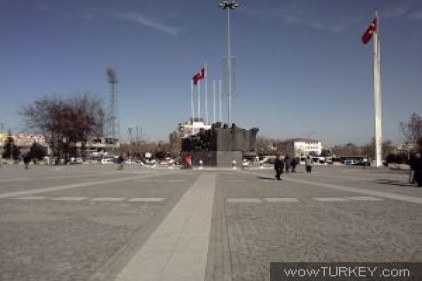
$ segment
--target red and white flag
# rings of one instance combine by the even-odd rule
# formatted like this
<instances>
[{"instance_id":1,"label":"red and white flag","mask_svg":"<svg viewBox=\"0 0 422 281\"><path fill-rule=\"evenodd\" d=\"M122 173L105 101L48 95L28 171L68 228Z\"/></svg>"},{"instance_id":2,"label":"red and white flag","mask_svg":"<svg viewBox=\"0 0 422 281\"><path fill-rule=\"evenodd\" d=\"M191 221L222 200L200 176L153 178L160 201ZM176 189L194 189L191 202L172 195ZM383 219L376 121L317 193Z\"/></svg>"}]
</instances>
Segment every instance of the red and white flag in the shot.
<instances>
[{"instance_id":1,"label":"red and white flag","mask_svg":"<svg viewBox=\"0 0 422 281\"><path fill-rule=\"evenodd\" d=\"M377 22L377 18L374 18L374 19L363 35L362 38L362 40L363 44L367 44L371 39L373 35L373 34L377 32L377 28L378 23Z\"/></svg>"},{"instance_id":2,"label":"red and white flag","mask_svg":"<svg viewBox=\"0 0 422 281\"><path fill-rule=\"evenodd\" d=\"M201 69L198 73L193 76L192 81L193 79L193 83L195 86L198 82L199 81L205 78L205 68L201 68Z\"/></svg>"}]
</instances>

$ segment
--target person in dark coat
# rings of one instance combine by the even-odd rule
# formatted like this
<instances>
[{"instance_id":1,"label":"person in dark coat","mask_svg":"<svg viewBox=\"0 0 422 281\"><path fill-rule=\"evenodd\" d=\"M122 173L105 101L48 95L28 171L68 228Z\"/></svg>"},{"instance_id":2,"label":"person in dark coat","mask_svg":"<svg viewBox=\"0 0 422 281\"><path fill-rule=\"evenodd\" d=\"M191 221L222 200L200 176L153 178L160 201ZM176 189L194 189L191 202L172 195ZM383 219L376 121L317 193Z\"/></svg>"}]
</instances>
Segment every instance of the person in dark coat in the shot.
<instances>
[{"instance_id":1,"label":"person in dark coat","mask_svg":"<svg viewBox=\"0 0 422 281\"><path fill-rule=\"evenodd\" d=\"M297 164L298 163L296 158L294 157L293 156L291 163L291 172L294 173L296 172L296 168Z\"/></svg>"},{"instance_id":2,"label":"person in dark coat","mask_svg":"<svg viewBox=\"0 0 422 281\"><path fill-rule=\"evenodd\" d=\"M124 160L125 162L123 155L120 154L118 158L117 157L117 162L119 166L118 167L119 170L122 170L124 165Z\"/></svg>"},{"instance_id":3,"label":"person in dark coat","mask_svg":"<svg viewBox=\"0 0 422 281\"><path fill-rule=\"evenodd\" d=\"M277 180L281 180L281 175L284 171L284 169L285 165L283 156L279 155L278 155L275 161L274 166L274 170L276 171L276 175L275 176Z\"/></svg>"},{"instance_id":4,"label":"person in dark coat","mask_svg":"<svg viewBox=\"0 0 422 281\"><path fill-rule=\"evenodd\" d=\"M285 165L285 169L286 173L289 173L290 172L291 164L291 159L287 154L284 159Z\"/></svg>"},{"instance_id":5,"label":"person in dark coat","mask_svg":"<svg viewBox=\"0 0 422 281\"><path fill-rule=\"evenodd\" d=\"M422 185L422 160L421 155L420 153L416 153L415 158L411 161L410 165L411 169L413 172L413 178L418 187L421 187Z\"/></svg>"},{"instance_id":6,"label":"person in dark coat","mask_svg":"<svg viewBox=\"0 0 422 281\"><path fill-rule=\"evenodd\" d=\"M29 169L29 164L31 160L31 155L29 151L28 153L26 153L23 159L25 167L25 169Z\"/></svg>"}]
</instances>

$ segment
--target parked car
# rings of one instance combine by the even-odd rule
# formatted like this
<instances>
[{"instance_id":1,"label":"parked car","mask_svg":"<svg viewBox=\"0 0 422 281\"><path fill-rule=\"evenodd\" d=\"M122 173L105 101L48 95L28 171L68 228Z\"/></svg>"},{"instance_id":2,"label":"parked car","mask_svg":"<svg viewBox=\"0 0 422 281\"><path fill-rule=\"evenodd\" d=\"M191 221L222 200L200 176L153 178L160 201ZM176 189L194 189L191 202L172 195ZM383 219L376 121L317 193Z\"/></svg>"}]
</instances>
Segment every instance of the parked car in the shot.
<instances>
[{"instance_id":1,"label":"parked car","mask_svg":"<svg viewBox=\"0 0 422 281\"><path fill-rule=\"evenodd\" d=\"M76 157L78 158L75 158L72 164L83 164L83 159L80 157Z\"/></svg>"},{"instance_id":2,"label":"parked car","mask_svg":"<svg viewBox=\"0 0 422 281\"><path fill-rule=\"evenodd\" d=\"M105 158L101 159L101 164L113 164L115 163L113 158Z\"/></svg>"},{"instance_id":3,"label":"parked car","mask_svg":"<svg viewBox=\"0 0 422 281\"><path fill-rule=\"evenodd\" d=\"M161 165L165 165L174 164L175 160L169 157L166 158L161 160L160 160L159 164Z\"/></svg>"},{"instance_id":4,"label":"parked car","mask_svg":"<svg viewBox=\"0 0 422 281\"><path fill-rule=\"evenodd\" d=\"M128 159L124 161L124 164L130 164L128 165L136 164L135 160L131 159Z\"/></svg>"},{"instance_id":5,"label":"parked car","mask_svg":"<svg viewBox=\"0 0 422 281\"><path fill-rule=\"evenodd\" d=\"M358 161L357 160L349 159L344 161L344 165L357 165L358 163Z\"/></svg>"}]
</instances>

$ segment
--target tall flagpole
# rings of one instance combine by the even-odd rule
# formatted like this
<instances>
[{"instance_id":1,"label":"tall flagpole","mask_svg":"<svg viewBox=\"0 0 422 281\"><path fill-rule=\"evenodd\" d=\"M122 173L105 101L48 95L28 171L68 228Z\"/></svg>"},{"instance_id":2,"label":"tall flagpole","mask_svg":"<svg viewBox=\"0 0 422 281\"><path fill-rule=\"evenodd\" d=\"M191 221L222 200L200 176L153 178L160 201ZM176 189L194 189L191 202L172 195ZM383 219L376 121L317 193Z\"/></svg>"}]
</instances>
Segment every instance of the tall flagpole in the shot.
<instances>
[{"instance_id":1,"label":"tall flagpole","mask_svg":"<svg viewBox=\"0 0 422 281\"><path fill-rule=\"evenodd\" d=\"M204 88L205 86L205 93L204 95L205 101L204 105L205 109L205 117L204 124L208 124L209 122L208 105L208 82L207 84L208 78L208 73L207 64L205 64L205 83Z\"/></svg>"},{"instance_id":2,"label":"tall flagpole","mask_svg":"<svg viewBox=\"0 0 422 281\"><path fill-rule=\"evenodd\" d=\"M216 121L216 82L217 81L213 80L213 123L217 122Z\"/></svg>"},{"instance_id":3,"label":"tall flagpole","mask_svg":"<svg viewBox=\"0 0 422 281\"><path fill-rule=\"evenodd\" d=\"M198 122L199 122L201 117L200 110L200 89L201 83L199 80L198 82L197 92L198 96Z\"/></svg>"},{"instance_id":4,"label":"tall flagpole","mask_svg":"<svg viewBox=\"0 0 422 281\"><path fill-rule=\"evenodd\" d=\"M382 117L381 94L381 84L380 61L380 44L378 36L380 24L379 23L378 12L375 13L377 23L377 27L374 33L374 100L375 122L375 142L376 162L376 166L378 167L382 166Z\"/></svg>"},{"instance_id":5,"label":"tall flagpole","mask_svg":"<svg viewBox=\"0 0 422 281\"><path fill-rule=\"evenodd\" d=\"M228 53L227 57L228 63L227 61L228 71L228 125L231 126L232 118L232 69L231 48L231 38L230 17L230 9L231 8L227 9L227 37Z\"/></svg>"},{"instance_id":6,"label":"tall flagpole","mask_svg":"<svg viewBox=\"0 0 422 281\"><path fill-rule=\"evenodd\" d=\"M223 80L219 79L219 121L222 122L222 101L221 97L222 95L222 81Z\"/></svg>"},{"instance_id":7,"label":"tall flagpole","mask_svg":"<svg viewBox=\"0 0 422 281\"><path fill-rule=\"evenodd\" d=\"M195 116L194 109L194 87L192 79L191 81L191 108L192 124L193 124Z\"/></svg>"}]
</instances>

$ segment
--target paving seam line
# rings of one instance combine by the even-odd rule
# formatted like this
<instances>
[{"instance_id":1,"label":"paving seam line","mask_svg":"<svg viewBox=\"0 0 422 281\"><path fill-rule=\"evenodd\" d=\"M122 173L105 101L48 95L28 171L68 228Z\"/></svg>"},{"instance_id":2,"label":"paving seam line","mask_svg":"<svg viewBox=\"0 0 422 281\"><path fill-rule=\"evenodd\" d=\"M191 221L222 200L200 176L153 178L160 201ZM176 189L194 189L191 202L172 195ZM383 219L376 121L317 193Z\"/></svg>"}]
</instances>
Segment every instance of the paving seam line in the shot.
<instances>
[{"instance_id":1,"label":"paving seam line","mask_svg":"<svg viewBox=\"0 0 422 281\"><path fill-rule=\"evenodd\" d=\"M33 190L29 190L19 191L12 192L0 193L0 199L4 199L9 198L30 195L58 191L74 188L90 186L120 182L134 180L147 178L152 177L163 176L156 174L151 175L147 174L145 175L122 178L105 180L88 182L59 186L41 188ZM167 173L166 175L177 174L177 172Z\"/></svg>"},{"instance_id":2,"label":"paving seam line","mask_svg":"<svg viewBox=\"0 0 422 281\"><path fill-rule=\"evenodd\" d=\"M322 187L337 190L348 192L356 193L379 197L395 200L413 203L416 204L422 204L422 198L398 194L387 192L380 191L370 190L345 186L326 183L313 182L305 180L293 178L283 178L284 181L291 182L301 183L303 184ZM262 173L258 173L248 172L248 174L258 176L262 176ZM236 172L242 172L241 170Z\"/></svg>"}]
</instances>

